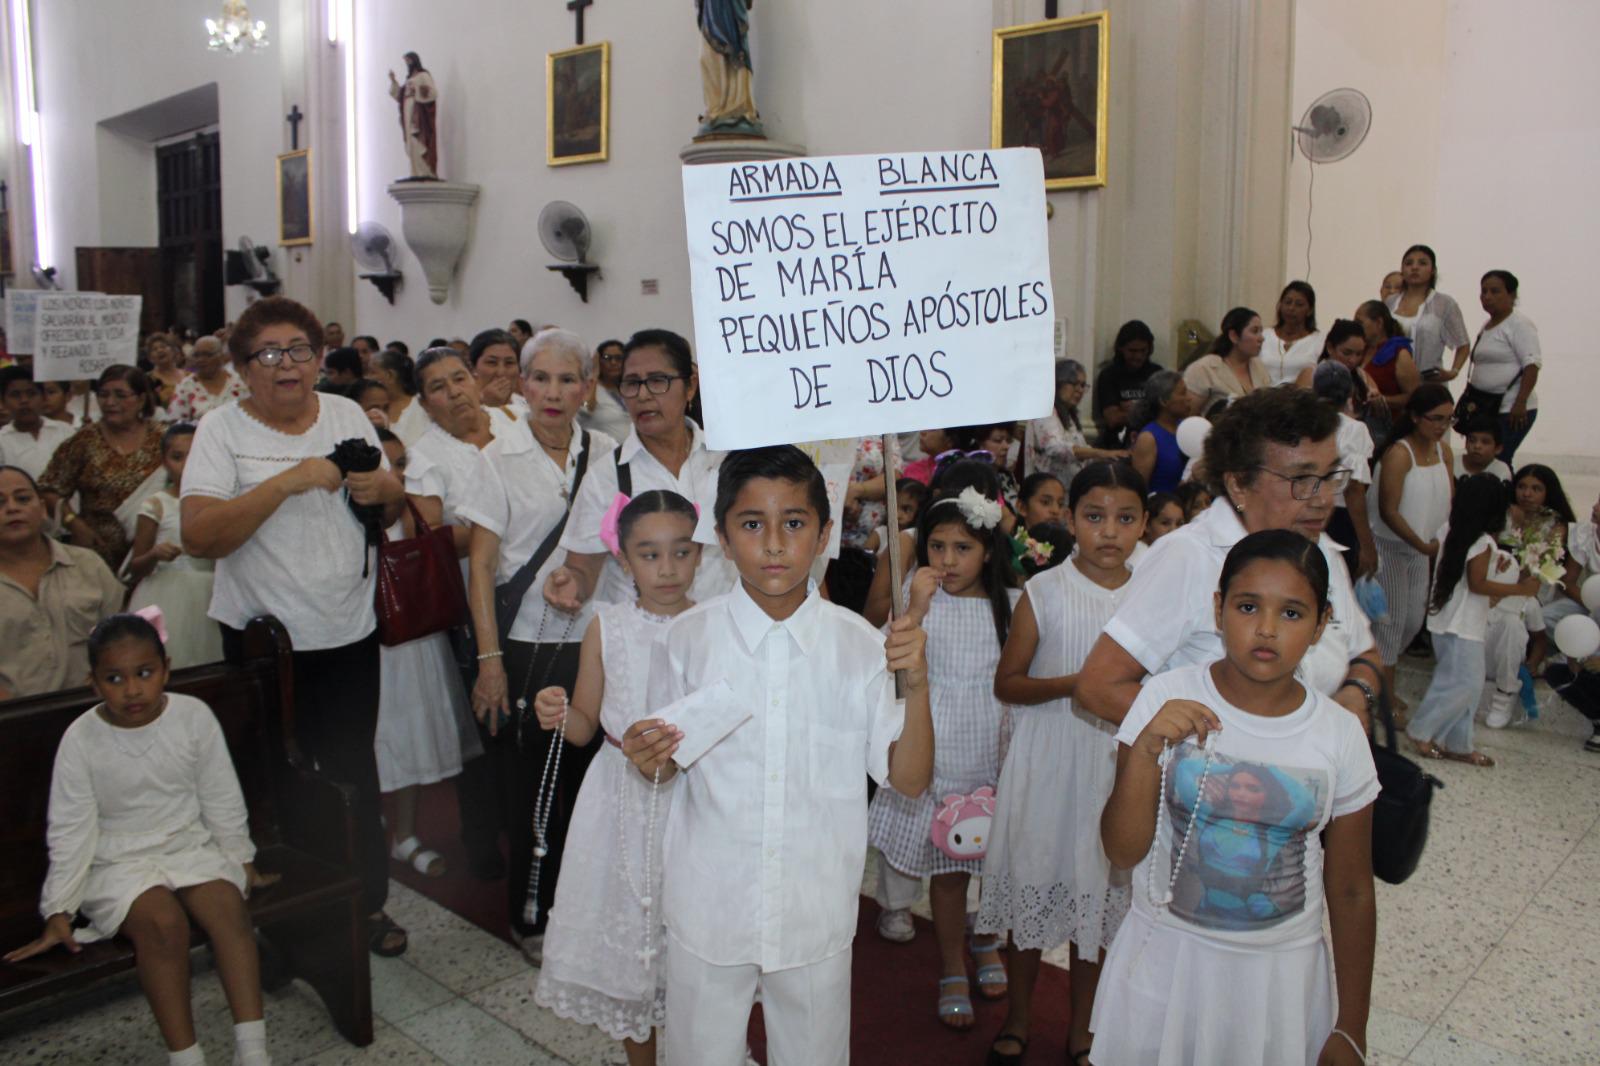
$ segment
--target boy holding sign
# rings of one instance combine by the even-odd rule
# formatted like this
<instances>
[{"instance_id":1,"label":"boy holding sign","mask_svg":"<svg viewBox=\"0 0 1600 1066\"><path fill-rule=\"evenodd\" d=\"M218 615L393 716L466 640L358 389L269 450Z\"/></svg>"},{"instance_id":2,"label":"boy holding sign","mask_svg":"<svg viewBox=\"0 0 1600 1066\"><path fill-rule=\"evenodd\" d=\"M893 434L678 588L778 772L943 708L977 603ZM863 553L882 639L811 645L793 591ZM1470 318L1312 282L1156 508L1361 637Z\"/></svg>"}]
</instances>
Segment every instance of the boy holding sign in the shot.
<instances>
[{"instance_id":1,"label":"boy holding sign","mask_svg":"<svg viewBox=\"0 0 1600 1066\"><path fill-rule=\"evenodd\" d=\"M714 515L719 543L741 573L737 589L681 614L655 651L651 678L673 703L627 730L622 748L646 778L666 780L680 772L674 754L695 754L668 817L663 856L667 962L667 1059L672 1063L743 1066L750 1007L759 989L772 1062L828 1065L848 1062L851 948L866 841L865 775L908 795L919 795L932 780L933 736L922 633L916 609L893 624L886 639L858 616L823 600L808 580L809 569L829 540L830 512L823 476L803 451L788 445L732 452L721 465ZM893 671L904 671L905 702L895 700Z\"/></svg>"}]
</instances>

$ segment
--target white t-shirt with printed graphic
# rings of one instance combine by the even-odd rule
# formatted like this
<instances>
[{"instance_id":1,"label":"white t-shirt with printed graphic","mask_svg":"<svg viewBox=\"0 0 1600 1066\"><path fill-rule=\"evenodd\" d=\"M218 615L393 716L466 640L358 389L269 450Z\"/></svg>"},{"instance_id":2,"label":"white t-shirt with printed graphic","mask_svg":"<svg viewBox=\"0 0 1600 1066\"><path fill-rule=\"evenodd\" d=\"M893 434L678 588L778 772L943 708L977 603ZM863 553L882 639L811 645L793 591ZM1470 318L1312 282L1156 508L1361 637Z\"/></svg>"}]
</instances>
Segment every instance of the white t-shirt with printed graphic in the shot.
<instances>
[{"instance_id":1,"label":"white t-shirt with printed graphic","mask_svg":"<svg viewBox=\"0 0 1600 1066\"><path fill-rule=\"evenodd\" d=\"M1356 812L1375 801L1379 786L1367 738L1357 718L1327 697L1309 690L1301 706L1285 717L1262 717L1235 707L1217 692L1209 662L1174 669L1148 679L1121 725L1116 741L1130 746L1169 699L1194 700L1212 709L1223 723L1208 755L1190 738L1169 753L1163 811L1151 849L1133 872L1133 908L1158 924L1221 941L1253 947L1281 947L1311 942L1322 936L1323 858L1320 833L1332 819ZM1190 831L1203 772L1205 795ZM1184 861L1172 881L1173 857L1182 850ZM1173 898L1161 908L1151 898L1164 899L1171 879Z\"/></svg>"}]
</instances>

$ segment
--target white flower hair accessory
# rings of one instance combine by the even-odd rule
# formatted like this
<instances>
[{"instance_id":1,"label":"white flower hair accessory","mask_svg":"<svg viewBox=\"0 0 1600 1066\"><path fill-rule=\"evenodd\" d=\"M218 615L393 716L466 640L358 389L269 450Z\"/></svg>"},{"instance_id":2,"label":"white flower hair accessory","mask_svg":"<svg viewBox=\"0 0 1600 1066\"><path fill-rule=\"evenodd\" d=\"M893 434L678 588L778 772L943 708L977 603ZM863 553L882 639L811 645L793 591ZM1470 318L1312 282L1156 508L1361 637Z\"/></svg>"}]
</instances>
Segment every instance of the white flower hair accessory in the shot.
<instances>
[{"instance_id":1,"label":"white flower hair accessory","mask_svg":"<svg viewBox=\"0 0 1600 1066\"><path fill-rule=\"evenodd\" d=\"M1002 508L998 502L985 498L975 487L969 486L956 497L954 502L970 526L984 530L994 529L1000 522L1002 515Z\"/></svg>"}]
</instances>

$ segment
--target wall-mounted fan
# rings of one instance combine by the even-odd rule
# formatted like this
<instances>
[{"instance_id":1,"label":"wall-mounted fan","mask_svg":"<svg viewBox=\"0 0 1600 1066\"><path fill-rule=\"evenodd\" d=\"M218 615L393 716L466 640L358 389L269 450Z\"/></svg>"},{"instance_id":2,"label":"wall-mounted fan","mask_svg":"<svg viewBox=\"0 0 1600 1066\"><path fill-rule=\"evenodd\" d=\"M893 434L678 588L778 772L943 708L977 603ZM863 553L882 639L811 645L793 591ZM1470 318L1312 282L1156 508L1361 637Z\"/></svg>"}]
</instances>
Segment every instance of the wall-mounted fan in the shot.
<instances>
[{"instance_id":1,"label":"wall-mounted fan","mask_svg":"<svg viewBox=\"0 0 1600 1066\"><path fill-rule=\"evenodd\" d=\"M395 288L403 276L396 264L396 247L393 237L385 227L375 221L361 224L351 238L352 255L363 270L358 276L372 282L386 299L393 305Z\"/></svg>"},{"instance_id":2,"label":"wall-mounted fan","mask_svg":"<svg viewBox=\"0 0 1600 1066\"><path fill-rule=\"evenodd\" d=\"M1311 222L1315 173L1318 165L1340 161L1348 157L1358 149L1369 132L1372 120L1372 106L1365 94L1353 88L1338 88L1322 94L1307 109L1299 123L1292 127L1299 150L1311 164L1308 183L1307 239L1305 280L1309 282L1311 274L1311 249L1313 234Z\"/></svg>"},{"instance_id":3,"label":"wall-mounted fan","mask_svg":"<svg viewBox=\"0 0 1600 1066\"><path fill-rule=\"evenodd\" d=\"M1360 146L1369 131L1372 118L1372 105L1363 93L1353 88L1340 88L1325 93L1310 105L1299 124L1293 127L1300 151L1313 163L1332 163L1346 158Z\"/></svg>"},{"instance_id":4,"label":"wall-mounted fan","mask_svg":"<svg viewBox=\"0 0 1600 1066\"><path fill-rule=\"evenodd\" d=\"M271 253L269 248L257 245L247 236L240 236L237 250L228 250L225 254L225 282L229 285L244 285L250 287L260 296L267 296L278 292L282 283L273 270L270 262Z\"/></svg>"},{"instance_id":5,"label":"wall-mounted fan","mask_svg":"<svg viewBox=\"0 0 1600 1066\"><path fill-rule=\"evenodd\" d=\"M579 208L565 201L552 201L541 210L538 222L538 230L541 241L548 252L563 263L550 265L546 269L562 273L583 301L587 302L588 279L599 272L599 266L585 261L592 239L592 230L587 219Z\"/></svg>"}]
</instances>

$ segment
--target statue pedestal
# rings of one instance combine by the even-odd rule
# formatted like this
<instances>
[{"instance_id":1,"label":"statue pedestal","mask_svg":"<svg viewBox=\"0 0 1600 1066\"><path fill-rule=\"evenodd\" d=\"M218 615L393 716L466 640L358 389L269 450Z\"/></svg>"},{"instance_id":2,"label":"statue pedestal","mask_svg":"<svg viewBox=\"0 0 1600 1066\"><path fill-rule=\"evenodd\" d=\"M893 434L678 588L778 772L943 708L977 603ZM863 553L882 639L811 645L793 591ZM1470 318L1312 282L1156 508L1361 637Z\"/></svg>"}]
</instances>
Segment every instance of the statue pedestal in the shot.
<instances>
[{"instance_id":1,"label":"statue pedestal","mask_svg":"<svg viewBox=\"0 0 1600 1066\"><path fill-rule=\"evenodd\" d=\"M403 181L389 184L387 193L401 205L403 238L422 265L432 301L437 304L445 303L456 266L467 242L471 216L471 207L480 192L478 185L441 181Z\"/></svg>"},{"instance_id":2,"label":"statue pedestal","mask_svg":"<svg viewBox=\"0 0 1600 1066\"><path fill-rule=\"evenodd\" d=\"M738 137L709 137L692 142L679 152L681 162L691 165L710 163L745 162L792 158L806 155L805 146L760 138Z\"/></svg>"}]
</instances>

